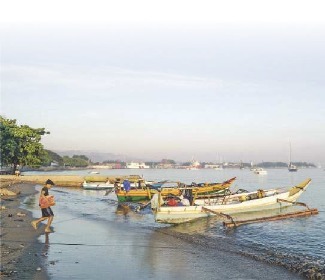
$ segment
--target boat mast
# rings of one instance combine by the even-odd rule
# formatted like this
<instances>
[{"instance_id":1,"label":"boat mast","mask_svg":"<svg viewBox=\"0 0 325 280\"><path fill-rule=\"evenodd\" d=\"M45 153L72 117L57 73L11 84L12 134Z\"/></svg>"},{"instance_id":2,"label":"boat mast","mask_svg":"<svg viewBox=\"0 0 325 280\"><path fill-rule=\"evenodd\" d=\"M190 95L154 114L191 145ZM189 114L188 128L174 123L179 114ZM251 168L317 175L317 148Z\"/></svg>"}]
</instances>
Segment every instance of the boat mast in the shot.
<instances>
[{"instance_id":1,"label":"boat mast","mask_svg":"<svg viewBox=\"0 0 325 280\"><path fill-rule=\"evenodd\" d=\"M290 168L291 164L291 141L289 141L289 163L288 165Z\"/></svg>"},{"instance_id":2,"label":"boat mast","mask_svg":"<svg viewBox=\"0 0 325 280\"><path fill-rule=\"evenodd\" d=\"M290 172L294 172L297 171L297 167L296 166L292 164L291 153L292 152L291 147L291 142L289 142L290 153L289 156L289 163L288 168Z\"/></svg>"}]
</instances>

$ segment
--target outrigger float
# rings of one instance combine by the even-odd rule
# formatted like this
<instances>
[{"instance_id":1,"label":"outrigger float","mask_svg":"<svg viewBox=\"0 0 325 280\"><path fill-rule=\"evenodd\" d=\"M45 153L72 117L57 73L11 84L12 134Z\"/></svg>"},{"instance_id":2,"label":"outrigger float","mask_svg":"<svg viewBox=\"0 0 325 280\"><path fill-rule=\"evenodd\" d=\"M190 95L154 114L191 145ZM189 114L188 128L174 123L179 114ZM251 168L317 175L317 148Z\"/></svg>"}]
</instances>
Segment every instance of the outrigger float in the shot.
<instances>
[{"instance_id":1,"label":"outrigger float","mask_svg":"<svg viewBox=\"0 0 325 280\"><path fill-rule=\"evenodd\" d=\"M154 214L156 222L163 223L177 224L191 221L200 218L215 216L220 216L228 220L223 224L228 227L232 227L253 222L272 220L302 216L317 214L318 213L317 209L309 209L305 204L297 202L296 201L307 188L312 180L308 179L301 183L288 189L289 188L282 188L266 190L259 190L252 192L237 194L233 194L212 200L208 204L204 198L204 200L194 199L190 206L168 206L157 204L159 206L154 210ZM272 209L281 209L292 205L299 205L306 206L308 210L291 213L282 214L271 217L262 217L258 219L250 219L242 221L235 221L230 214L247 213ZM161 202L161 197L157 199Z\"/></svg>"}]
</instances>

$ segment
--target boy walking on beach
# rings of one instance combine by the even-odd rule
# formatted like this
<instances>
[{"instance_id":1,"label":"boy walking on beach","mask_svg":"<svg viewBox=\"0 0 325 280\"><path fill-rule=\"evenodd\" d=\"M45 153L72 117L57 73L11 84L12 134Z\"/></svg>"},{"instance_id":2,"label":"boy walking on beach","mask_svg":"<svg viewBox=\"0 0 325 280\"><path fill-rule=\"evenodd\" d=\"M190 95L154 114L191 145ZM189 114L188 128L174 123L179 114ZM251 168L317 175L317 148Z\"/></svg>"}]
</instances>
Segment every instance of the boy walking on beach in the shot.
<instances>
[{"instance_id":1,"label":"boy walking on beach","mask_svg":"<svg viewBox=\"0 0 325 280\"><path fill-rule=\"evenodd\" d=\"M41 190L39 200L39 206L41 207L42 217L36 220L31 222L32 226L36 229L37 229L39 223L45 220L48 220L45 230L46 233L50 233L51 231L50 227L53 220L54 216L52 209L50 208L51 204L50 200L49 191L54 184L52 180L48 179L45 183L45 185Z\"/></svg>"}]
</instances>

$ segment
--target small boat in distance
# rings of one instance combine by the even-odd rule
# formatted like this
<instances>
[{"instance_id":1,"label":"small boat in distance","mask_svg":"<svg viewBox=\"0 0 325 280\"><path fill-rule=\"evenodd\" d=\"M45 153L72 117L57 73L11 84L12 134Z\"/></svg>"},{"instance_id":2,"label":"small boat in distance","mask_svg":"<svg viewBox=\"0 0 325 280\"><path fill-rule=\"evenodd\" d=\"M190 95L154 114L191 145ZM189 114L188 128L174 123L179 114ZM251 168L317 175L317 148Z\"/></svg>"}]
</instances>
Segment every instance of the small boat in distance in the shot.
<instances>
[{"instance_id":1,"label":"small boat in distance","mask_svg":"<svg viewBox=\"0 0 325 280\"><path fill-rule=\"evenodd\" d=\"M289 172L297 172L298 170L298 168L294 165L291 163L288 165L288 168Z\"/></svg>"},{"instance_id":2,"label":"small boat in distance","mask_svg":"<svg viewBox=\"0 0 325 280\"><path fill-rule=\"evenodd\" d=\"M255 174L262 175L266 175L267 173L267 171L265 169L261 168L255 168L254 171Z\"/></svg>"},{"instance_id":3,"label":"small boat in distance","mask_svg":"<svg viewBox=\"0 0 325 280\"><path fill-rule=\"evenodd\" d=\"M100 172L98 171L90 171L87 173L92 174L100 174Z\"/></svg>"},{"instance_id":4,"label":"small boat in distance","mask_svg":"<svg viewBox=\"0 0 325 280\"><path fill-rule=\"evenodd\" d=\"M219 171L223 170L223 166L221 165L219 165L215 167L214 170L219 170Z\"/></svg>"},{"instance_id":5,"label":"small boat in distance","mask_svg":"<svg viewBox=\"0 0 325 280\"><path fill-rule=\"evenodd\" d=\"M84 181L82 185L83 189L88 190L109 190L114 188L115 186L114 184L109 182L110 181L104 182L88 182Z\"/></svg>"}]
</instances>

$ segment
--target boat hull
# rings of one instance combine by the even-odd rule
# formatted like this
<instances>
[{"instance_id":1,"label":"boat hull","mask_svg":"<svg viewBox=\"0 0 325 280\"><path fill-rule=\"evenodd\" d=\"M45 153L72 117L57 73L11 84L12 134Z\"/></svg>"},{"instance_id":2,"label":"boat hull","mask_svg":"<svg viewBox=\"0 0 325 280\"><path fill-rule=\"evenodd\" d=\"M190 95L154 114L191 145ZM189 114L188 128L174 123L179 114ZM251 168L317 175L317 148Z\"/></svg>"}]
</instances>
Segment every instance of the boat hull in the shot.
<instances>
[{"instance_id":1,"label":"boat hull","mask_svg":"<svg viewBox=\"0 0 325 280\"><path fill-rule=\"evenodd\" d=\"M115 192L117 196L118 202L132 202L147 201L151 199L151 194L149 189L131 189L131 190L127 192L123 190L116 190L116 192Z\"/></svg>"},{"instance_id":2,"label":"boat hull","mask_svg":"<svg viewBox=\"0 0 325 280\"><path fill-rule=\"evenodd\" d=\"M139 202L148 201L150 200L148 196L139 196L141 195L136 196L124 195L119 195L118 197L117 195L118 201L119 202Z\"/></svg>"},{"instance_id":3,"label":"boat hull","mask_svg":"<svg viewBox=\"0 0 325 280\"><path fill-rule=\"evenodd\" d=\"M297 168L288 168L288 171L291 172L297 172L298 171Z\"/></svg>"}]
</instances>

